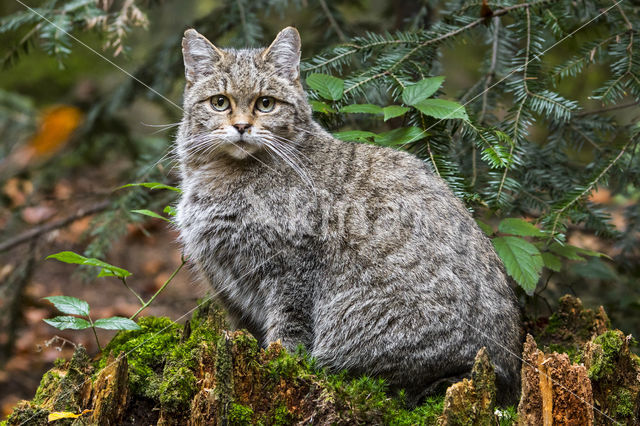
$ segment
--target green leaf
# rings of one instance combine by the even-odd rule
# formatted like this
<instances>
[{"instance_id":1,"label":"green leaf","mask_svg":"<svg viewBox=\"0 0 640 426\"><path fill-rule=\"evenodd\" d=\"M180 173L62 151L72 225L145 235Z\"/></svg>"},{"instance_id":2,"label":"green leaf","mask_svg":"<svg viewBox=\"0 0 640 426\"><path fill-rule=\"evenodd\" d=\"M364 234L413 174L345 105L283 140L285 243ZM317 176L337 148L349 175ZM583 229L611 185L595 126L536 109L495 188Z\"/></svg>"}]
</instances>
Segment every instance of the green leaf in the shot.
<instances>
[{"instance_id":1,"label":"green leaf","mask_svg":"<svg viewBox=\"0 0 640 426\"><path fill-rule=\"evenodd\" d=\"M371 104L354 104L352 105L348 105L340 108L340 112L347 113L357 113L378 114L382 114L384 109L379 106Z\"/></svg>"},{"instance_id":2,"label":"green leaf","mask_svg":"<svg viewBox=\"0 0 640 426\"><path fill-rule=\"evenodd\" d=\"M367 131L355 130L351 130L347 131L337 132L332 135L340 140L347 141L370 142L376 135L375 133Z\"/></svg>"},{"instance_id":3,"label":"green leaf","mask_svg":"<svg viewBox=\"0 0 640 426\"><path fill-rule=\"evenodd\" d=\"M65 251L51 255L45 258L48 259L55 259L65 263L86 265L99 267L104 269L99 273L98 277L106 276L127 277L132 274L128 271L94 258L87 258L71 251Z\"/></svg>"},{"instance_id":4,"label":"green leaf","mask_svg":"<svg viewBox=\"0 0 640 426\"><path fill-rule=\"evenodd\" d=\"M591 258L586 262L572 265L571 268L572 272L579 275L584 278L593 280L594 279L606 281L619 282L620 278L619 276L613 268L598 258Z\"/></svg>"},{"instance_id":5,"label":"green leaf","mask_svg":"<svg viewBox=\"0 0 640 426\"><path fill-rule=\"evenodd\" d=\"M165 206L164 210L162 211L170 216L176 216L177 212L176 208L172 206Z\"/></svg>"},{"instance_id":6,"label":"green leaf","mask_svg":"<svg viewBox=\"0 0 640 426\"><path fill-rule=\"evenodd\" d=\"M421 80L415 84L405 87L402 94L403 103L413 106L431 96L441 87L445 77L443 76L438 76Z\"/></svg>"},{"instance_id":7,"label":"green leaf","mask_svg":"<svg viewBox=\"0 0 640 426\"><path fill-rule=\"evenodd\" d=\"M342 98L344 89L344 81L330 75L314 73L309 75L306 79L306 81L310 88L315 89L322 98L330 100L338 100Z\"/></svg>"},{"instance_id":8,"label":"green leaf","mask_svg":"<svg viewBox=\"0 0 640 426\"><path fill-rule=\"evenodd\" d=\"M574 246L566 244L562 245L556 242L549 247L552 252L559 255L571 260L582 261L586 261L583 257L578 254L578 248Z\"/></svg>"},{"instance_id":9,"label":"green leaf","mask_svg":"<svg viewBox=\"0 0 640 426\"><path fill-rule=\"evenodd\" d=\"M181 189L175 187L160 183L156 182L146 182L142 183L133 183L124 185L116 189L121 189L125 188L130 187L140 186L152 189L165 189L180 193L182 193Z\"/></svg>"},{"instance_id":10,"label":"green leaf","mask_svg":"<svg viewBox=\"0 0 640 426\"><path fill-rule=\"evenodd\" d=\"M99 319L94 322L94 327L98 328L110 330L135 330L140 329L139 325L133 321L127 318L121 317L112 317L103 319Z\"/></svg>"},{"instance_id":11,"label":"green leaf","mask_svg":"<svg viewBox=\"0 0 640 426\"><path fill-rule=\"evenodd\" d=\"M49 301L61 312L68 314L87 316L89 315L89 304L85 301L74 297L66 296L53 296L49 297L43 298Z\"/></svg>"},{"instance_id":12,"label":"green leaf","mask_svg":"<svg viewBox=\"0 0 640 426\"><path fill-rule=\"evenodd\" d=\"M310 103L314 112L319 112L325 114L334 113L336 112L332 107L325 103L320 101L315 100L311 100Z\"/></svg>"},{"instance_id":13,"label":"green leaf","mask_svg":"<svg viewBox=\"0 0 640 426\"><path fill-rule=\"evenodd\" d=\"M492 242L498 254L503 261L508 274L513 277L518 284L524 289L527 294L531 296L535 290L544 264L540 251L533 245L522 238L509 236L494 238Z\"/></svg>"},{"instance_id":14,"label":"green leaf","mask_svg":"<svg viewBox=\"0 0 640 426\"><path fill-rule=\"evenodd\" d=\"M534 236L539 237L546 236L546 233L538 228L534 225L522 219L516 218L506 218L501 221L498 227L498 230L503 233L521 236Z\"/></svg>"},{"instance_id":15,"label":"green leaf","mask_svg":"<svg viewBox=\"0 0 640 426\"><path fill-rule=\"evenodd\" d=\"M560 271L562 266L562 262L560 258L553 254L549 252L544 252L541 254L543 260L544 266L553 271L558 272Z\"/></svg>"},{"instance_id":16,"label":"green leaf","mask_svg":"<svg viewBox=\"0 0 640 426\"><path fill-rule=\"evenodd\" d=\"M409 108L396 105L392 105L384 108L382 110L384 114L384 121L400 116L406 113L409 109Z\"/></svg>"},{"instance_id":17,"label":"green leaf","mask_svg":"<svg viewBox=\"0 0 640 426\"><path fill-rule=\"evenodd\" d=\"M152 211L145 209L140 209L138 210L131 210L131 212L159 219L172 223L169 219L158 214Z\"/></svg>"},{"instance_id":18,"label":"green leaf","mask_svg":"<svg viewBox=\"0 0 640 426\"><path fill-rule=\"evenodd\" d=\"M396 146L405 144L416 141L425 137L426 133L418 127L413 126L411 127L404 127L396 129L376 135L374 139L377 144L385 146Z\"/></svg>"},{"instance_id":19,"label":"green leaf","mask_svg":"<svg viewBox=\"0 0 640 426\"><path fill-rule=\"evenodd\" d=\"M488 236L490 236L494 234L494 231L492 227L488 224L480 220L476 219L476 222L482 231Z\"/></svg>"},{"instance_id":20,"label":"green leaf","mask_svg":"<svg viewBox=\"0 0 640 426\"><path fill-rule=\"evenodd\" d=\"M54 318L48 319L44 319L43 321L52 326L60 330L70 329L79 330L89 328L92 326L87 320L80 318L68 316L59 316Z\"/></svg>"},{"instance_id":21,"label":"green leaf","mask_svg":"<svg viewBox=\"0 0 640 426\"><path fill-rule=\"evenodd\" d=\"M426 99L414 105L419 111L426 115L439 119L461 119L469 122L469 118L463 105L456 102L440 99Z\"/></svg>"}]
</instances>

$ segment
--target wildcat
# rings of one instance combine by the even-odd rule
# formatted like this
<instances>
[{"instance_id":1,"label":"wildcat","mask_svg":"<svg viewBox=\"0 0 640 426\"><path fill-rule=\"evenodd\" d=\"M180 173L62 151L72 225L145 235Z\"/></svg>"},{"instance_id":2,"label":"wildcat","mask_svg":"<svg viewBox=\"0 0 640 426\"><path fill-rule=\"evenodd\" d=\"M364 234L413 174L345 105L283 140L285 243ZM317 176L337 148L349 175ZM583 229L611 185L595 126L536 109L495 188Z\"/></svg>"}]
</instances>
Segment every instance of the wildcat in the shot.
<instances>
[{"instance_id":1,"label":"wildcat","mask_svg":"<svg viewBox=\"0 0 640 426\"><path fill-rule=\"evenodd\" d=\"M403 388L416 399L440 381L469 374L477 351L485 345L495 366L503 401L515 398L519 384L520 322L518 305L493 246L443 180L434 174L422 161L408 153L366 144L346 143L334 138L312 119L312 112L299 79L300 37L294 28L283 29L267 49L220 50L193 29L185 31L182 45L185 68L184 114L176 140L183 192L178 207L177 221L187 256L208 281L238 327L247 329L264 345L279 339L290 350L302 343L321 365L385 378L393 389Z\"/></svg>"}]
</instances>

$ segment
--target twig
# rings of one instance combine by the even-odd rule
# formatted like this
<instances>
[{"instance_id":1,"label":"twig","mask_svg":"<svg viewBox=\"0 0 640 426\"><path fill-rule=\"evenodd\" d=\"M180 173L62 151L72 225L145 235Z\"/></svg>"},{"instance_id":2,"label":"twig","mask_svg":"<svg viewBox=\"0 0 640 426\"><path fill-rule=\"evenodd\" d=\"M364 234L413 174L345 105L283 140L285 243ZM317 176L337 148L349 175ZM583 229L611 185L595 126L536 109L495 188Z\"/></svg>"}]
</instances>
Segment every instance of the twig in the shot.
<instances>
[{"instance_id":1,"label":"twig","mask_svg":"<svg viewBox=\"0 0 640 426\"><path fill-rule=\"evenodd\" d=\"M579 113L574 114L574 118L582 117L595 114L599 114L605 112L628 108L640 104L640 102L636 101L633 101L628 103L624 104L615 105L595 110L588 111L584 111Z\"/></svg>"},{"instance_id":2,"label":"twig","mask_svg":"<svg viewBox=\"0 0 640 426\"><path fill-rule=\"evenodd\" d=\"M181 264L179 266L166 281L158 291L146 302L143 305L137 312L130 317L131 320L134 320L138 314L139 314L151 304L155 299L176 276L186 263L186 260L183 255Z\"/></svg>"},{"instance_id":3,"label":"twig","mask_svg":"<svg viewBox=\"0 0 640 426\"><path fill-rule=\"evenodd\" d=\"M346 42L347 40L346 36L342 31L337 22L333 16L325 0L319 0L319 2L332 27L342 42Z\"/></svg>"},{"instance_id":4,"label":"twig","mask_svg":"<svg viewBox=\"0 0 640 426\"><path fill-rule=\"evenodd\" d=\"M109 201L104 201L89 207L78 210L75 214L44 225L33 228L15 237L0 243L0 252L8 250L16 246L32 240L32 239L56 229L61 228L77 220L104 210L110 205Z\"/></svg>"}]
</instances>

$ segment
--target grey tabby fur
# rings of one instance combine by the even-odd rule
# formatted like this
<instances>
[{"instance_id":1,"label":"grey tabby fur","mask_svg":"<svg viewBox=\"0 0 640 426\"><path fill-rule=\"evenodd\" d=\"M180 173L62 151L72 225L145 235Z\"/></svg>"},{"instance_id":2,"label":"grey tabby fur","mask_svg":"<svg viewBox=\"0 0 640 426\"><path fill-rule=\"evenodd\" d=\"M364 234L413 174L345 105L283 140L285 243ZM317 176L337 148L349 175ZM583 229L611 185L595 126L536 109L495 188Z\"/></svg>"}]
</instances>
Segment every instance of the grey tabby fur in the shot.
<instances>
[{"instance_id":1,"label":"grey tabby fur","mask_svg":"<svg viewBox=\"0 0 640 426\"><path fill-rule=\"evenodd\" d=\"M381 147L338 141L312 120L312 112L299 79L300 37L292 27L284 29L268 49L220 50L194 30L186 30L182 43L187 83L184 95L184 117L176 137L183 191L176 216L186 254L208 281L238 327L246 328L264 345L279 339L290 350L302 343L320 364L334 370L345 369L386 378L393 388L404 388L416 398L440 380L469 373L477 350L486 345L497 372L503 401L515 397L519 382L520 325L519 310L502 265L491 244L447 185L417 158L407 153ZM253 106L259 96L271 96L277 101L272 112L260 112ZM230 100L230 108L222 112L214 110L210 99L221 93ZM242 133L232 125L239 125L247 128Z\"/></svg>"}]
</instances>

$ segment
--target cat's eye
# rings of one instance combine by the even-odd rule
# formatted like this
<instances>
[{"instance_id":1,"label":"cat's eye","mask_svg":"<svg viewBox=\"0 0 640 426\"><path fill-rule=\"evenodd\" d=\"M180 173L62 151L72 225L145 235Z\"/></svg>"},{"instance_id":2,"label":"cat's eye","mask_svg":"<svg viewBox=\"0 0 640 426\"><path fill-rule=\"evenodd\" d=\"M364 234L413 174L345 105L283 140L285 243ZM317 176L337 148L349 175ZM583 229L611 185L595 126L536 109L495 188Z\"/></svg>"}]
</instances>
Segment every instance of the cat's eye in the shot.
<instances>
[{"instance_id":1,"label":"cat's eye","mask_svg":"<svg viewBox=\"0 0 640 426\"><path fill-rule=\"evenodd\" d=\"M260 112L264 112L265 113L270 112L274 109L275 105L275 101L276 102L274 98L269 96L265 96L267 97L259 97L256 102L255 106Z\"/></svg>"},{"instance_id":2,"label":"cat's eye","mask_svg":"<svg viewBox=\"0 0 640 426\"><path fill-rule=\"evenodd\" d=\"M222 95L214 95L211 99L211 104L213 108L217 111L224 111L228 109L230 105L229 99L226 96Z\"/></svg>"}]
</instances>

